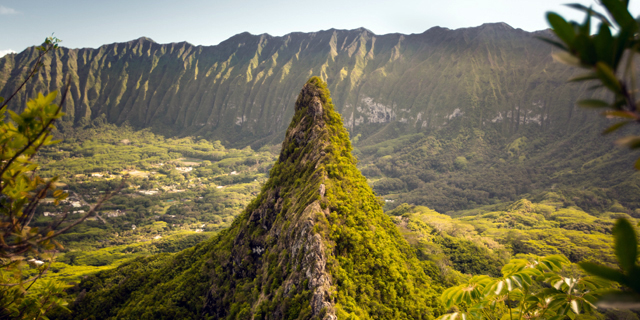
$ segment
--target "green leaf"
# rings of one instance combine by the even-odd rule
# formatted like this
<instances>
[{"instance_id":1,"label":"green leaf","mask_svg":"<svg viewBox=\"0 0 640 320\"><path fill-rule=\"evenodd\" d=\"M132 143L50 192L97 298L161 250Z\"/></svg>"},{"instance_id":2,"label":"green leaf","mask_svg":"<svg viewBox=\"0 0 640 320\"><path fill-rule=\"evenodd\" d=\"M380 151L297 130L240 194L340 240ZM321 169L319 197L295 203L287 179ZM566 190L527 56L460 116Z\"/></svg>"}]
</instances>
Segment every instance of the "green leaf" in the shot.
<instances>
[{"instance_id":1,"label":"green leaf","mask_svg":"<svg viewBox=\"0 0 640 320\"><path fill-rule=\"evenodd\" d=\"M567 22L564 18L557 14L553 12L549 12L547 15L547 19L552 28L554 32L569 48L573 48L573 43L575 36L575 31L572 25Z\"/></svg>"},{"instance_id":2,"label":"green leaf","mask_svg":"<svg viewBox=\"0 0 640 320\"><path fill-rule=\"evenodd\" d=\"M602 5L604 5L607 9L618 25L623 29L629 30L631 32L635 32L638 27L636 22L633 17L629 12L626 4L618 0L601 0Z\"/></svg>"},{"instance_id":3,"label":"green leaf","mask_svg":"<svg viewBox=\"0 0 640 320\"><path fill-rule=\"evenodd\" d=\"M596 17L597 18L607 25L611 26L611 22L602 14L590 8L578 3L572 3L570 4L565 4L565 5L574 9L588 13L590 12L592 16Z\"/></svg>"},{"instance_id":4,"label":"green leaf","mask_svg":"<svg viewBox=\"0 0 640 320\"><path fill-rule=\"evenodd\" d=\"M621 87L619 82L610 66L602 62L598 62L596 65L596 72L599 78L604 85L616 93L620 91Z\"/></svg>"},{"instance_id":5,"label":"green leaf","mask_svg":"<svg viewBox=\"0 0 640 320\"><path fill-rule=\"evenodd\" d=\"M559 42L552 39L546 38L547 37L536 36L536 38L540 40L558 48L562 50L567 51L569 50L564 44Z\"/></svg>"},{"instance_id":6,"label":"green leaf","mask_svg":"<svg viewBox=\"0 0 640 320\"><path fill-rule=\"evenodd\" d=\"M568 82L579 82L583 81L594 80L598 79L598 77L597 73L593 72L589 72L589 73L584 74L573 77L568 80Z\"/></svg>"},{"instance_id":7,"label":"green leaf","mask_svg":"<svg viewBox=\"0 0 640 320\"><path fill-rule=\"evenodd\" d=\"M23 118L12 110L8 110L8 112L11 118L16 124L20 126L24 126L25 124L25 122Z\"/></svg>"},{"instance_id":8,"label":"green leaf","mask_svg":"<svg viewBox=\"0 0 640 320\"><path fill-rule=\"evenodd\" d=\"M633 228L627 219L618 219L612 230L614 236L615 252L619 263L624 270L629 274L631 274L635 266L637 258L637 245L638 247L637 237Z\"/></svg>"},{"instance_id":9,"label":"green leaf","mask_svg":"<svg viewBox=\"0 0 640 320\"><path fill-rule=\"evenodd\" d=\"M602 115L608 118L614 118L616 117L621 118L625 118L635 120L637 119L635 115L635 114L625 111L606 111L602 113Z\"/></svg>"},{"instance_id":10,"label":"green leaf","mask_svg":"<svg viewBox=\"0 0 640 320\"><path fill-rule=\"evenodd\" d=\"M582 67L581 62L580 64L580 59L568 52L557 52L552 54L553 59L558 62L571 66L578 67Z\"/></svg>"},{"instance_id":11,"label":"green leaf","mask_svg":"<svg viewBox=\"0 0 640 320\"><path fill-rule=\"evenodd\" d=\"M588 273L592 275L597 276L601 278L620 283L626 282L626 276L617 270L604 266L589 262L582 262L578 265Z\"/></svg>"},{"instance_id":12,"label":"green leaf","mask_svg":"<svg viewBox=\"0 0 640 320\"><path fill-rule=\"evenodd\" d=\"M635 149L639 147L640 147L640 137L636 136L628 136L623 138L622 138L615 141L616 144L626 146L631 149Z\"/></svg>"},{"instance_id":13,"label":"green leaf","mask_svg":"<svg viewBox=\"0 0 640 320\"><path fill-rule=\"evenodd\" d=\"M587 32L578 34L575 39L574 43L574 47L578 54L580 58L581 63L585 65L592 65L597 62L597 53L593 42L590 36L588 30Z\"/></svg>"},{"instance_id":14,"label":"green leaf","mask_svg":"<svg viewBox=\"0 0 640 320\"><path fill-rule=\"evenodd\" d=\"M632 121L623 121L621 122L615 123L615 124L609 127L602 132L603 135L606 135L611 133L630 123L632 123Z\"/></svg>"},{"instance_id":15,"label":"green leaf","mask_svg":"<svg viewBox=\"0 0 640 320\"><path fill-rule=\"evenodd\" d=\"M594 37L594 43L598 58L599 61L603 61L608 64L612 64L613 66L614 61L613 61L615 46L613 45L614 41L610 30L608 26L601 24L598 33Z\"/></svg>"},{"instance_id":16,"label":"green leaf","mask_svg":"<svg viewBox=\"0 0 640 320\"><path fill-rule=\"evenodd\" d=\"M570 304L571 308L571 309L575 314L579 314L580 313L580 309L577 300L571 300Z\"/></svg>"},{"instance_id":17,"label":"green leaf","mask_svg":"<svg viewBox=\"0 0 640 320\"><path fill-rule=\"evenodd\" d=\"M576 103L581 107L588 108L606 108L610 106L611 105L607 102L601 100L595 99L584 99L586 100L581 100Z\"/></svg>"}]
</instances>

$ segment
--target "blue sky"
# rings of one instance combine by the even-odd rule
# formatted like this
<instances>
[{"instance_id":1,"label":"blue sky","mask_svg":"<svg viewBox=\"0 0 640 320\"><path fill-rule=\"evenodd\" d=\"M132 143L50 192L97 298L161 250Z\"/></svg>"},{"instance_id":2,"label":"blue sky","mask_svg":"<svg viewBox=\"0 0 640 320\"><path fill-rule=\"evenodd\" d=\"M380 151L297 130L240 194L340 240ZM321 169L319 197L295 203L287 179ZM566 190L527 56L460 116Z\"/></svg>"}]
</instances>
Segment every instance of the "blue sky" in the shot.
<instances>
[{"instance_id":1,"label":"blue sky","mask_svg":"<svg viewBox=\"0 0 640 320\"><path fill-rule=\"evenodd\" d=\"M563 6L564 3L575 2L597 6L593 0L432 0L398 0L392 1L370 0L365 1L333 0L303 1L277 0L247 0L225 1L187 0L179 1L157 0L0 0L0 56L10 51L20 52L27 47L41 43L44 38L52 34L63 40L62 45L70 48L97 47L103 44L127 41L145 36L161 43L186 41L198 45L214 45L236 34L246 31L255 34L267 33L278 37L294 31L308 32L333 28L344 29L366 28L377 34L396 33L421 33L435 25L453 29L476 26L489 22L504 22L516 28L532 31L548 28L544 17L546 11L555 11L574 19L580 19L583 15ZM640 0L631 1L632 13L640 13Z\"/></svg>"}]
</instances>

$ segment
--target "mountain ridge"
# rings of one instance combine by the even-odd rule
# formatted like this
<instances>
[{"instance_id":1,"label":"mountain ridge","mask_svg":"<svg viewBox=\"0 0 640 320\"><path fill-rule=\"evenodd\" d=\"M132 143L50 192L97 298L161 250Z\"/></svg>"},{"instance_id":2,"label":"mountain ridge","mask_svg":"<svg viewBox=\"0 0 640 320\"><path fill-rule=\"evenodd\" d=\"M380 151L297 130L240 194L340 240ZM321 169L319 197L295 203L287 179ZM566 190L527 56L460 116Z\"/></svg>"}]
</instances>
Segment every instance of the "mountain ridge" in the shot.
<instances>
[{"instance_id":1,"label":"mountain ridge","mask_svg":"<svg viewBox=\"0 0 640 320\"><path fill-rule=\"evenodd\" d=\"M563 84L570 72L564 67L553 63L549 46L533 38L534 34L497 23L452 30L434 27L420 34L393 34L377 35L366 29L344 30L331 29L310 33L295 32L279 37L241 33L213 46L195 46L186 42L159 44L145 38L102 46L96 49L62 49L46 59L47 65L15 100L18 106L39 90L55 90L60 87L64 75L72 74L71 99L67 105L67 125L84 127L99 118L118 124L128 123L136 127L152 127L169 134L200 135L234 144L262 144L280 140L292 113L285 105L295 102L296 89L314 72L328 82L339 112L345 114L345 123L351 132L369 135L371 130L379 132L390 126L400 126L404 131L417 132L443 129L456 117L475 127L487 126L490 119L501 132L513 133L518 124L535 122L542 128L550 119L567 118L565 105L557 109L558 99L546 97L546 83L553 83L558 94L574 97L584 94L584 89ZM16 55L0 58L0 95L5 95L17 86L37 53L31 48ZM487 114L480 114L474 109L483 109Z\"/></svg>"},{"instance_id":2,"label":"mountain ridge","mask_svg":"<svg viewBox=\"0 0 640 320\"><path fill-rule=\"evenodd\" d=\"M292 33L284 37L256 36L245 33L213 47L196 47L186 43L163 45L144 40L105 46L98 49L69 50L63 48L45 59L45 66L11 104L18 109L29 96L59 88L66 74L73 77L64 120L58 124L62 132L109 123L150 129L157 134L220 141L224 146L257 148L282 141L294 110L288 107L294 104L300 88L313 73L327 82L335 106L354 140L356 156L365 160L361 164L377 191L391 201L426 205L443 212L506 201L515 201L519 195L546 191L555 186L575 188L616 188L609 197L621 200L631 211L638 207L635 198L623 184L639 185L628 166L631 154L612 148L614 137L600 138L599 133L612 121L578 109L574 101L590 97L607 99L602 91L588 91L589 85L569 83L565 80L580 72L552 60L553 48L535 37L549 35L548 31L531 33L497 23L463 29L432 28L424 33L411 35L391 34L377 36L365 30ZM5 96L17 86L35 58L36 50L31 49L17 55L0 59L0 96ZM596 206L599 212L611 204L608 200ZM581 160L563 161L569 153ZM404 141L391 145L385 141Z\"/></svg>"}]
</instances>

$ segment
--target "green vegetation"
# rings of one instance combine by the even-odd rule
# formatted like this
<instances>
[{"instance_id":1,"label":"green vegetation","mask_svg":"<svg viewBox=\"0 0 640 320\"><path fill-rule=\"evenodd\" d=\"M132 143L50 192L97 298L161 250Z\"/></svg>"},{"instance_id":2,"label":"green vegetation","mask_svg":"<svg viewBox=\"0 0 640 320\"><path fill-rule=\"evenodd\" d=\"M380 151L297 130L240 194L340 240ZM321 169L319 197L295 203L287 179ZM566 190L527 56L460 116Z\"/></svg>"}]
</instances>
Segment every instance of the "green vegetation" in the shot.
<instances>
[{"instance_id":1,"label":"green vegetation","mask_svg":"<svg viewBox=\"0 0 640 320\"><path fill-rule=\"evenodd\" d=\"M445 290L441 296L446 308L455 307L458 311L441 316L442 320L468 319L573 319L582 314L593 314L596 309L595 302L607 289L611 288L611 284L607 281L597 277L582 275L573 268L566 258L560 255L541 258L529 257L513 259L502 268L502 276L498 278L493 278L486 276L474 276L467 283Z\"/></svg>"},{"instance_id":2,"label":"green vegetation","mask_svg":"<svg viewBox=\"0 0 640 320\"><path fill-rule=\"evenodd\" d=\"M309 81L319 87L324 109L329 118L328 124L329 128L328 133L331 138L329 161L325 162L326 178L326 198L319 203L329 211L327 229L329 241L328 247L334 251L327 261L329 271L335 280L337 287L336 315L340 318L347 318L352 315L356 318L365 319L371 318L386 319L421 319L433 317L434 310L433 296L438 288L421 269L420 265L404 239L399 234L389 218L383 214L378 200L366 184L366 180L356 168L348 135L342 124L339 114L335 113L328 92L319 78L313 78Z\"/></svg>"},{"instance_id":3,"label":"green vegetation","mask_svg":"<svg viewBox=\"0 0 640 320\"><path fill-rule=\"evenodd\" d=\"M205 223L204 232L224 229L265 179L272 148L265 147L259 151L226 149L219 144L193 138L165 139L152 133L104 125L66 133L67 139L59 148L45 150L43 173L62 173L74 177L68 181L68 188L89 201L113 186L112 178L127 171L132 177L123 194L105 202L102 216L119 209L127 215L94 220L61 238L71 249L60 256L49 277L73 282L89 274L88 278L67 292L79 298L73 314L58 317L152 318L216 313L218 318L244 318L248 315L266 319L273 313L296 320L331 311L341 318L432 318L446 312L436 298L443 288L467 282L471 273L499 278L503 265L516 256L565 254L572 262L589 261L615 266L610 233L615 219L637 214L611 199L606 189L580 190L568 187L534 194L532 201L503 202L517 196L517 192L464 210L443 215L425 207L387 202L390 218L380 214L380 201L371 193L356 168L348 137L326 94L315 93L297 103L296 112L279 157L261 191L230 228L191 249L174 254L205 239L206 235L192 231ZM313 232L322 236L322 246L317 247L333 282L332 289L311 286L305 276L305 255L292 249L292 243L305 243L297 235L310 227L295 221L313 216ZM391 141L400 152L373 160L376 165L388 161L390 170L413 170L406 159L416 159L411 146L425 137L421 133L408 139ZM483 156L472 152L466 156L453 156L448 170L440 174L469 176ZM372 148L361 148L361 166L377 190L381 181L367 155ZM322 311L311 308L320 288L336 299ZM314 124L313 96L321 100L325 126ZM424 148L437 156L439 152L455 155L457 139L440 148ZM514 156L528 153L526 143L508 149ZM384 195L387 199L399 201L412 193L401 192ZM82 172L65 172L64 161L68 162ZM396 178L398 185L410 180L407 173ZM520 160L499 162L506 166L520 166ZM116 157L108 157L100 150L122 155L123 161ZM178 168L193 167L190 172L178 172ZM118 285L124 277L137 279ZM98 249L84 254L79 248ZM316 192L324 186L324 198ZM315 80L318 90L326 90Z\"/></svg>"},{"instance_id":4,"label":"green vegetation","mask_svg":"<svg viewBox=\"0 0 640 320\"><path fill-rule=\"evenodd\" d=\"M549 193L543 202L535 203L522 199L506 206L504 210L469 210L454 218L436 212L428 208L403 204L388 212L404 236L418 252L418 257L425 262L426 270L436 270L434 278L450 287L442 293L443 306L449 310L441 319L499 319L505 317L547 319L556 316L560 319L573 318L584 313L599 317L603 316L600 311L616 317L624 315L624 310L596 310L596 306L614 308L628 308L637 306L637 285L633 280L636 275L637 237L631 225L639 222L623 213L606 212L596 217L574 207L563 207L556 194ZM617 292L618 284L630 289ZM618 265L622 266L622 272L614 269ZM578 263L587 273L574 264Z\"/></svg>"},{"instance_id":5,"label":"green vegetation","mask_svg":"<svg viewBox=\"0 0 640 320\"><path fill-rule=\"evenodd\" d=\"M547 19L558 39L541 39L560 49L554 56L557 60L569 65L588 70L588 72L571 78L571 82L582 82L595 80L599 83L589 88L593 90L605 91L613 94L613 102L608 102L597 99L587 99L578 101L579 105L589 108L609 109L601 114L619 121L603 131L605 135L632 123L637 123L640 119L640 112L636 109L639 102L636 98L637 85L635 61L635 56L640 50L638 45L637 34L640 29L640 24L629 11L629 0L605 0L601 2L601 7L606 10L607 15L579 4L568 5L575 9L586 12L586 18L582 24L575 22L568 22L558 14L551 12L547 14ZM633 149L640 148L640 136L631 135L618 140L617 143ZM592 34L592 18L600 21L597 33ZM640 170L640 158L635 163L636 169ZM612 18L611 22L607 17Z\"/></svg>"},{"instance_id":6,"label":"green vegetation","mask_svg":"<svg viewBox=\"0 0 640 320\"><path fill-rule=\"evenodd\" d=\"M37 49L39 53L35 62L29 69L30 73L7 99L0 98L0 317L16 319L34 319L45 318L50 309L56 307L65 309L67 303L64 299L63 284L49 279L45 281L41 279L53 262L56 248L63 248L54 238L65 232L70 228L84 221L93 210L79 218L62 226L60 222L47 224L39 228L32 225L39 204L48 194L56 204L68 197L63 191L56 188L57 177L43 179L37 172L39 165L34 159L40 148L54 144L52 132L55 128L53 124L64 115L62 111L69 85L68 80L59 105L55 103L58 91L45 95L39 93L37 98L28 101L21 114L8 110L8 105L20 90L44 64L40 61L50 52L58 48L59 39L48 37Z\"/></svg>"},{"instance_id":7,"label":"green vegetation","mask_svg":"<svg viewBox=\"0 0 640 320\"><path fill-rule=\"evenodd\" d=\"M627 213L635 214L640 205L637 199L638 178L626 164L636 157L617 148L598 136L599 131L611 125L611 121L575 111L574 100L591 98L592 92L565 82L573 69L554 62L550 55L557 49L540 42L535 34L513 29L504 24L488 24L462 30L431 29L420 35L374 35L366 30L330 30L290 37L238 35L213 48L195 47L185 43L160 45L144 38L94 49L62 49L38 75L34 88L57 84L63 75L55 70L71 73L77 92L61 125L63 132L110 123L142 129L167 137L198 137L194 140L220 141L224 146L242 148L251 145L254 150L269 144L279 144L295 111L282 106L293 104L299 88L311 70L322 75L352 136L359 166L378 194L389 200L387 209L404 202L428 206L443 213L514 201L523 198L533 199L551 190L590 213L605 212L618 201ZM0 59L7 76L0 78L1 93L13 88L31 58L19 59L14 54ZM80 173L121 170L126 164L116 162L112 168L106 155L98 156L101 151L89 148L100 163L72 163ZM153 153L135 157L120 153L126 161L155 163ZM36 94L31 88L15 98L23 101ZM55 157L83 146L78 144L47 156ZM64 167L58 166L55 172L64 172ZM122 147L114 144L108 152ZM204 154L194 157L206 161ZM592 97L602 98L599 91ZM487 52L480 55L478 47Z\"/></svg>"},{"instance_id":8,"label":"green vegetation","mask_svg":"<svg viewBox=\"0 0 640 320\"><path fill-rule=\"evenodd\" d=\"M131 128L103 124L92 128L69 130L58 135L64 140L54 146L42 149L39 155L41 176L63 176L60 182L71 196L56 207L53 203L42 203L36 210L35 226L45 226L68 212L71 217L88 210L106 193L118 187L120 178L128 174L127 183L120 193L102 203L95 216L58 237L58 241L65 246L47 274L48 278L77 282L85 275L101 270L113 268L128 260L161 252L176 252L194 245L219 230L226 228L260 189L275 156L270 147L263 147L260 151L231 149L227 149L219 143L193 138L167 139L145 130L136 131Z\"/></svg>"},{"instance_id":9,"label":"green vegetation","mask_svg":"<svg viewBox=\"0 0 640 320\"><path fill-rule=\"evenodd\" d=\"M103 202L95 215L56 238L62 244L43 278L30 291L47 290L59 298L68 293L74 314L55 309L55 318L123 318L320 319L331 314L341 319L432 319L439 316L477 318L522 317L548 311L547 316L572 317L589 310L598 293L588 296L583 286L606 287L571 264L593 265L619 283L634 289L632 269L613 270L620 261L612 248L616 219L623 218L635 225L640 217L640 174L627 166L636 156L598 139L597 132L606 127L622 136L634 134L627 124L638 119L631 87L632 73L615 78L633 59L622 59L621 51L637 49L636 40L624 37L635 33L637 24L616 9L613 18L624 31L612 36L606 26L590 38L588 23L579 26L549 15L560 42L553 42L592 72L585 79L599 79L606 87L594 93L562 83L571 71L547 58L553 49L534 40L533 35L496 24L456 31L435 28L422 35L372 35L368 30L319 32L312 37L268 38L244 34L210 49L183 44L158 45L146 39L94 49L62 50L37 73L34 86L14 98L20 104L35 95L34 89L62 83L60 70L73 74L73 95L59 124L61 142L38 150L38 174L45 178L62 177L55 185L66 193L43 193L41 205L34 207L31 225L42 230L63 217L82 218L106 194L119 188L120 178L129 176L120 193ZM15 78L31 59L0 58L0 66L9 73L0 79L3 95L20 82ZM611 127L610 120L574 113L573 102L580 97L582 105L609 108L607 115L625 119ZM285 109L310 70L320 70L341 110L335 110L326 85L320 78L309 79L292 110ZM330 58L318 54L331 43L344 43ZM44 270L23 265L23 277L35 277ZM534 303L563 297L565 303L547 304L543 312ZM579 292L557 284L557 276L567 277ZM496 290L497 283L518 278L517 285ZM612 105L601 100L606 89L616 95ZM631 147L639 146L636 136L620 141ZM609 0L602 2L609 10L625 2ZM493 303L496 308L487 316L481 308ZM602 20L605 26L608 20L583 7L577 6ZM613 53L600 50L617 44ZM342 120L354 137L351 143ZM286 129L285 142L276 147Z\"/></svg>"},{"instance_id":10,"label":"green vegetation","mask_svg":"<svg viewBox=\"0 0 640 320\"><path fill-rule=\"evenodd\" d=\"M516 201L522 198L541 200L551 190L562 198L563 204L577 206L594 215L615 209L633 215L640 205L636 195L640 190L640 175L627 165L635 156L613 145L595 145L592 140L601 139L594 130L587 128L578 129L560 141L555 134L543 135L534 140L521 141L516 152L514 148L506 148L510 139L503 138L489 128L482 130L463 128L454 133L442 132L409 135L370 145L357 145L360 168L376 192L388 201L385 208L389 210L402 203L409 203L428 206L440 212L451 214L455 212ZM392 155L380 157L377 150L390 147L395 149Z\"/></svg>"},{"instance_id":11,"label":"green vegetation","mask_svg":"<svg viewBox=\"0 0 640 320\"><path fill-rule=\"evenodd\" d=\"M561 254L569 258L570 262L592 261L612 266L616 264L616 259L611 247L613 243L611 236L612 228L617 218L625 217L633 221L637 221L623 213L607 212L595 217L576 207L563 207L561 203L546 200L540 203L533 203L523 198L500 211L491 211L475 210L454 218L436 212L425 207L402 205L388 213L395 214L402 211L396 222L402 230L409 233L406 237L416 239L411 243L418 244L422 242L424 247L418 246L421 251L428 252L427 256L434 257L439 255L450 259L456 269L465 273L495 275L502 265L512 256L523 254L542 256ZM455 261L466 261L462 265ZM458 248L453 251L446 248ZM480 268L492 268L484 271Z\"/></svg>"},{"instance_id":12,"label":"green vegetation","mask_svg":"<svg viewBox=\"0 0 640 320\"><path fill-rule=\"evenodd\" d=\"M232 225L209 240L173 255L164 254L140 258L123 264L118 268L93 275L82 282L76 290L80 292L72 318L171 318L179 314L181 318L196 318L202 315L226 319L282 319L308 319L333 314L340 318L369 319L431 319L443 312L436 299L440 286L423 271L423 264L395 227L390 217L383 214L380 203L356 168L348 136L339 116L334 110L324 83L319 78L312 78L305 86L296 104L296 114L290 126L279 157L260 193L234 221Z\"/></svg>"},{"instance_id":13,"label":"green vegetation","mask_svg":"<svg viewBox=\"0 0 640 320\"><path fill-rule=\"evenodd\" d=\"M621 218L616 223L614 227L613 232L615 243L614 247L618 262L622 270L618 270L589 262L583 262L579 265L588 273L609 281L616 282L623 287L623 290L607 292L598 302L599 307L612 308L623 308L627 309L636 308L640 305L640 267L638 264L638 235L627 219Z\"/></svg>"}]
</instances>

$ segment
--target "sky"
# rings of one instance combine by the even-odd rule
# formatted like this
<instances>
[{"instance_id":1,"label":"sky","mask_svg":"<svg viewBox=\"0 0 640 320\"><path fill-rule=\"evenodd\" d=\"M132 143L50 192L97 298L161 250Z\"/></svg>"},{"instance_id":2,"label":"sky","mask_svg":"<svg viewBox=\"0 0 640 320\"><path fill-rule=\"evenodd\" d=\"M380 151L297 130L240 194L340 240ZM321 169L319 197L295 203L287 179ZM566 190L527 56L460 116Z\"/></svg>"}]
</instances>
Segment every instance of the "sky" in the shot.
<instances>
[{"instance_id":1,"label":"sky","mask_svg":"<svg viewBox=\"0 0 640 320\"><path fill-rule=\"evenodd\" d=\"M545 12L554 11L572 20L581 20L585 15L562 4L576 2L597 7L595 0L396 0L392 1L374 0L320 0L312 1L270 0L176 0L0 0L0 56L10 52L19 52L30 46L37 45L52 34L63 41L60 45L71 48L98 47L104 44L129 41L144 36L150 38L159 43L166 43L186 41L196 45L215 45L236 34L247 31L253 34L267 33L273 36L280 36L293 32L310 32L329 29L354 29L363 27L376 34L399 33L421 33L435 26L453 29L478 26L484 23L504 22L515 28L531 31L546 29ZM631 0L631 13L640 13L640 0Z\"/></svg>"}]
</instances>

